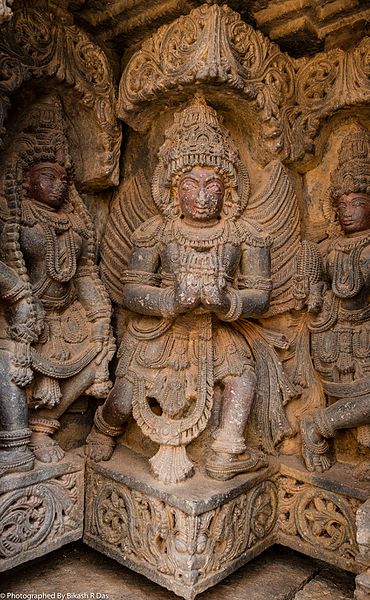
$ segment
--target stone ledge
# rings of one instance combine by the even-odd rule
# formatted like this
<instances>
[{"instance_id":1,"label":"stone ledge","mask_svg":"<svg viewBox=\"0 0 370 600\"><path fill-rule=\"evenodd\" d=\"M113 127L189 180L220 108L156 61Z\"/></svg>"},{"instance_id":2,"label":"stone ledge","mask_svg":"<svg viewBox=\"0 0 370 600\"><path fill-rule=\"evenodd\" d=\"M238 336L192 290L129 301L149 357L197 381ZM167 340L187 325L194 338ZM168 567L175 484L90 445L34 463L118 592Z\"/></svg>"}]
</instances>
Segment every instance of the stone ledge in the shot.
<instances>
[{"instance_id":1,"label":"stone ledge","mask_svg":"<svg viewBox=\"0 0 370 600\"><path fill-rule=\"evenodd\" d=\"M167 486L153 478L149 471L148 461L126 449L119 448L112 459L105 464L87 464L85 526L84 539L85 543L188 600L193 600L197 594L212 586L276 542L275 528L277 517L277 487L274 479L277 468L276 464L258 473L238 476L227 482L216 482L199 473L189 480L177 485Z\"/></svg>"},{"instance_id":2,"label":"stone ledge","mask_svg":"<svg viewBox=\"0 0 370 600\"><path fill-rule=\"evenodd\" d=\"M0 572L10 569L25 562L44 555L70 542L81 539L83 530L84 486L84 460L73 450L67 454L63 461L55 465L48 465L37 463L35 469L28 473L14 474L2 477L0 485Z\"/></svg>"}]
</instances>

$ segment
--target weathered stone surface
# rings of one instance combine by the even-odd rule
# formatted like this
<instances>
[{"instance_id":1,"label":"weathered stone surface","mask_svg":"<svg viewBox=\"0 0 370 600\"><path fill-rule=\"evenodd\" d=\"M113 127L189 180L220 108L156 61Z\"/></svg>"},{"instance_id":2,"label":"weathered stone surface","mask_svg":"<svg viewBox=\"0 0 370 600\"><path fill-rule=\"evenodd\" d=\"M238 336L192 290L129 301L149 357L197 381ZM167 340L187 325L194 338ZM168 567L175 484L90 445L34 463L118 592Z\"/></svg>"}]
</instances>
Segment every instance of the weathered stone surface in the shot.
<instances>
[{"instance_id":1,"label":"weathered stone surface","mask_svg":"<svg viewBox=\"0 0 370 600\"><path fill-rule=\"evenodd\" d=\"M352 600L353 596L353 578L347 573L332 569L323 569L318 576L305 585L303 589L297 592L294 597L294 600Z\"/></svg>"},{"instance_id":2,"label":"weathered stone surface","mask_svg":"<svg viewBox=\"0 0 370 600\"><path fill-rule=\"evenodd\" d=\"M364 487L351 477L351 467L337 464L326 474L309 474L294 457L284 458L281 464L279 478L279 502L278 541L283 544L312 556L357 573L362 569L356 561L359 549L356 539L356 514L358 509L369 494L369 486Z\"/></svg>"},{"instance_id":3,"label":"weathered stone surface","mask_svg":"<svg viewBox=\"0 0 370 600\"><path fill-rule=\"evenodd\" d=\"M220 482L216 487L210 480L199 473L181 485L166 485L151 477L147 461L125 448L118 448L110 462L97 464L90 462L87 467L86 510L84 541L88 544L189 600L224 577L274 543L277 512L277 490L273 479L274 467L250 475L239 475L229 482Z\"/></svg>"},{"instance_id":4,"label":"weathered stone surface","mask_svg":"<svg viewBox=\"0 0 370 600\"><path fill-rule=\"evenodd\" d=\"M265 34L294 56L310 55L325 48L338 47L349 45L355 40L366 34L366 20L369 15L369 10L361 0L338 0L334 2L305 0L253 0L247 4L241 0L229 0L227 5L241 14L244 20L254 24ZM165 22L170 22L180 15L188 12L197 5L202 4L204 0L184 0L177 2L170 0L160 0L152 6L147 3L132 4L132 2L119 0L105 0L99 3L99 9L95 8L89 3L78 3L73 9L80 18L94 28L100 41L115 40L124 45L129 46Z\"/></svg>"},{"instance_id":5,"label":"weathered stone surface","mask_svg":"<svg viewBox=\"0 0 370 600\"><path fill-rule=\"evenodd\" d=\"M29 591L36 593L47 593L51 591L74 594L82 593L91 594L105 594L112 600L176 600L177 596L173 593L165 590L141 575L129 570L85 545L80 543L67 546L49 557L44 557L38 560L36 569L31 565L22 567L22 571L12 572L3 575L2 588L5 592L22 593ZM298 596L319 579L320 583L321 600L339 600L331 595L334 583L338 584L334 589L347 600L347 592L354 585L353 576L334 569L328 571L318 562L280 546L274 546L212 588L204 592L200 598L207 600L290 600L302 600ZM305 600L313 600L307 593Z\"/></svg>"},{"instance_id":6,"label":"weathered stone surface","mask_svg":"<svg viewBox=\"0 0 370 600\"><path fill-rule=\"evenodd\" d=\"M82 465L48 464L83 442L93 415L87 409L87 395L104 398L109 388L108 362L113 353L109 302L96 271L101 241L102 271L111 299L118 305L112 326L122 346L109 371L115 384L107 402L97 410L86 453L96 461L111 457L117 439L140 455L120 446L109 462L88 466L87 541L95 547L190 599L277 541L357 573L357 600L369 596L368 512L370 439L369 392L369 305L370 149L368 101L369 40L363 36L370 9L358 0L265 0L214 2L161 0L150 2L126 0L0 1L0 121L4 151L0 164L0 207L1 233L0 266L0 510L7 511L1 539L4 569L41 554L81 534ZM292 574L293 588L270 586L252 591L291 599L296 594L347 594L344 588L325 586L325 574L311 583ZM126 143L122 148L117 113L125 122ZM51 439L65 413L62 431Z\"/></svg>"},{"instance_id":7,"label":"weathered stone surface","mask_svg":"<svg viewBox=\"0 0 370 600\"><path fill-rule=\"evenodd\" d=\"M112 69L102 49L81 29L73 24L73 16L59 5L55 7L42 1L20 8L15 11L12 19L2 27L0 50L0 74L2 93L0 112L0 136L6 131L2 128L9 104L13 102L13 95L31 78L42 80L46 77L52 77L56 88L61 83L64 87L65 105L70 118L71 133L74 138L73 151L79 180L92 190L118 184L118 166L121 138L121 130L116 120L114 107L115 97ZM99 153L99 162L96 159L95 153Z\"/></svg>"},{"instance_id":8,"label":"weathered stone surface","mask_svg":"<svg viewBox=\"0 0 370 600\"><path fill-rule=\"evenodd\" d=\"M37 463L33 471L25 474L11 474L1 477L0 484L0 571L6 570L55 550L61 546L82 537L84 500L84 461L75 451L71 451L59 464L50 466Z\"/></svg>"},{"instance_id":9,"label":"weathered stone surface","mask_svg":"<svg viewBox=\"0 0 370 600\"><path fill-rule=\"evenodd\" d=\"M361 505L357 512L356 520L357 528L357 541L359 545L359 553L357 559L363 571L356 579L356 585L355 600L367 600L370 596L370 500L368 500L363 504Z\"/></svg>"}]
</instances>

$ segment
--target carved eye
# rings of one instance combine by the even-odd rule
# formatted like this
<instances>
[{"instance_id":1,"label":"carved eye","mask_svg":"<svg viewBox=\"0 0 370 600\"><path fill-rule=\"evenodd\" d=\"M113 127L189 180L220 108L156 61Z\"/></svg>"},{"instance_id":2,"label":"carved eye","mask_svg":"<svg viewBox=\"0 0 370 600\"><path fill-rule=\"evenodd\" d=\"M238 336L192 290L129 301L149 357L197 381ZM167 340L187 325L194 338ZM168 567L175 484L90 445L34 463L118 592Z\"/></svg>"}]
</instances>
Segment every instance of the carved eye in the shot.
<instances>
[{"instance_id":1,"label":"carved eye","mask_svg":"<svg viewBox=\"0 0 370 600\"><path fill-rule=\"evenodd\" d=\"M211 193L221 193L222 191L222 189L220 183L216 181L212 182L210 182L206 187L207 191Z\"/></svg>"},{"instance_id":2,"label":"carved eye","mask_svg":"<svg viewBox=\"0 0 370 600\"><path fill-rule=\"evenodd\" d=\"M353 198L352 204L354 207L365 206L366 204L366 202L361 198L355 198L354 200Z\"/></svg>"},{"instance_id":3,"label":"carved eye","mask_svg":"<svg viewBox=\"0 0 370 600\"><path fill-rule=\"evenodd\" d=\"M181 186L184 191L193 191L198 189L198 185L194 182L190 180L185 180L182 184L182 186Z\"/></svg>"}]
</instances>

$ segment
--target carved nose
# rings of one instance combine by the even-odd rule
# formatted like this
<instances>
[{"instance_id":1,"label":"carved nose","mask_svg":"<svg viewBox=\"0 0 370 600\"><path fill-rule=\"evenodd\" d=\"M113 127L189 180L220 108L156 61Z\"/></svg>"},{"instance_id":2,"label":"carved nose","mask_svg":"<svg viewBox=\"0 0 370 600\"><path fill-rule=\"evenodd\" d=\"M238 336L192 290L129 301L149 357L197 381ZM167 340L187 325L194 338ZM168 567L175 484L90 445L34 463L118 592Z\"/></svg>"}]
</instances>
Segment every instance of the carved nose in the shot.
<instances>
[{"instance_id":1,"label":"carved nose","mask_svg":"<svg viewBox=\"0 0 370 600\"><path fill-rule=\"evenodd\" d=\"M204 205L206 204L206 194L204 189L200 189L198 196L198 202Z\"/></svg>"}]
</instances>

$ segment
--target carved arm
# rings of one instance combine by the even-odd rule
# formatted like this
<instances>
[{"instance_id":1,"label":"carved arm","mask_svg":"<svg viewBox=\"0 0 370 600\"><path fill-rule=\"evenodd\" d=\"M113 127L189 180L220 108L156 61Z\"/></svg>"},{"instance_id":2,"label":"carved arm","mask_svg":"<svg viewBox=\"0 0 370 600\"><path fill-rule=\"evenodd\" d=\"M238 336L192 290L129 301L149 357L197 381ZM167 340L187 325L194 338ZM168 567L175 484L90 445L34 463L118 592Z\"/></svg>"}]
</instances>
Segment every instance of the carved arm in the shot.
<instances>
[{"instance_id":1,"label":"carved arm","mask_svg":"<svg viewBox=\"0 0 370 600\"><path fill-rule=\"evenodd\" d=\"M269 304L272 285L271 282L271 268L270 251L268 247L255 247L243 243L241 263L241 273L238 279L238 289L231 287L227 288L225 292L225 304L223 309L216 312L221 320L228 321L234 321L241 317L249 318L259 316L268 308Z\"/></svg>"},{"instance_id":2,"label":"carved arm","mask_svg":"<svg viewBox=\"0 0 370 600\"><path fill-rule=\"evenodd\" d=\"M125 284L123 288L123 305L134 312L145 315L161 316L168 317L175 316L175 296L173 287L163 288L159 288L160 282L160 277L157 273L160 261L159 252L156 245L148 248L140 247L134 247L129 263L127 271L123 273Z\"/></svg>"},{"instance_id":3,"label":"carved arm","mask_svg":"<svg viewBox=\"0 0 370 600\"><path fill-rule=\"evenodd\" d=\"M84 240L83 252L78 264L78 266L74 280L74 284L78 299L86 310L86 314L90 322L93 323L93 331L91 339L102 342L108 342L110 339L110 325L111 305L104 287L99 278L97 268L95 264L91 259L88 254L86 246L86 241Z\"/></svg>"}]
</instances>

